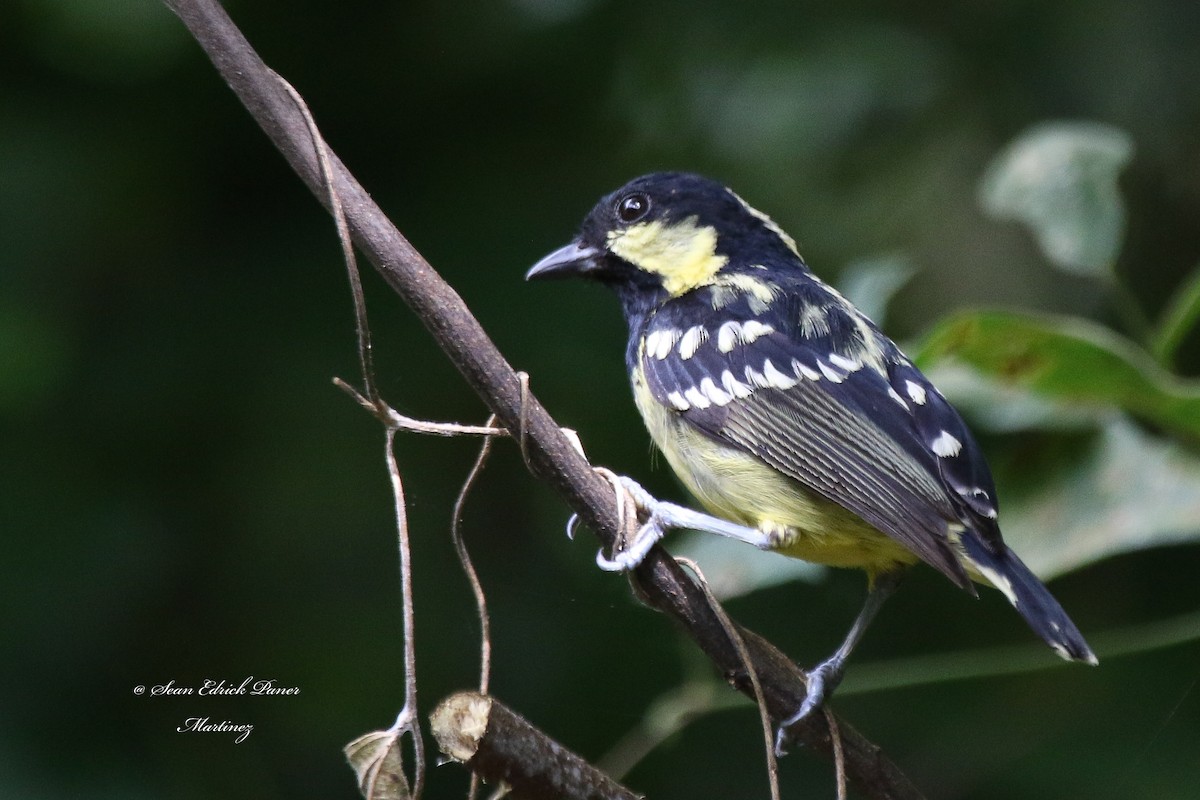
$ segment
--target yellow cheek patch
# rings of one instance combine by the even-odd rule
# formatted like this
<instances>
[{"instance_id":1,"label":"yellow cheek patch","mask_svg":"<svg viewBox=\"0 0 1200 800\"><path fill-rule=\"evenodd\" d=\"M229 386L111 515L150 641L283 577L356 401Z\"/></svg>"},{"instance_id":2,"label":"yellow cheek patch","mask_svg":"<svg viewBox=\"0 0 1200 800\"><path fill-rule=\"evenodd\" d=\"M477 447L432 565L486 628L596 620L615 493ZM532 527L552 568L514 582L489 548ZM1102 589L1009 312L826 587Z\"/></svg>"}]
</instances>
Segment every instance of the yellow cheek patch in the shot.
<instances>
[{"instance_id":1,"label":"yellow cheek patch","mask_svg":"<svg viewBox=\"0 0 1200 800\"><path fill-rule=\"evenodd\" d=\"M708 283L728 262L728 257L716 254L717 232L712 226L697 226L695 216L682 221L673 223L658 221L642 223L623 229L609 232L607 245L612 253L645 271L662 276L664 288L674 297Z\"/></svg>"}]
</instances>

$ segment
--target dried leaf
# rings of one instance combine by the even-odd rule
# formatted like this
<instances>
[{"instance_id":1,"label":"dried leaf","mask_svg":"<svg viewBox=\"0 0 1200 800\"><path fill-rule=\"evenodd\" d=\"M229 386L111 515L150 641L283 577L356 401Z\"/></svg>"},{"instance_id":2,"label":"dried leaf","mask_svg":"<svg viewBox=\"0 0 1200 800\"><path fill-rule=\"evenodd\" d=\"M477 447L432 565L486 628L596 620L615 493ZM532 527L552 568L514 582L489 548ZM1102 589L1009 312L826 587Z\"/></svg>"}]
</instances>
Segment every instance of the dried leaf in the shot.
<instances>
[{"instance_id":1,"label":"dried leaf","mask_svg":"<svg viewBox=\"0 0 1200 800\"><path fill-rule=\"evenodd\" d=\"M365 800L411 800L412 794L404 769L401 741L402 731L373 731L357 738L344 747L344 752L357 777L360 791Z\"/></svg>"}]
</instances>

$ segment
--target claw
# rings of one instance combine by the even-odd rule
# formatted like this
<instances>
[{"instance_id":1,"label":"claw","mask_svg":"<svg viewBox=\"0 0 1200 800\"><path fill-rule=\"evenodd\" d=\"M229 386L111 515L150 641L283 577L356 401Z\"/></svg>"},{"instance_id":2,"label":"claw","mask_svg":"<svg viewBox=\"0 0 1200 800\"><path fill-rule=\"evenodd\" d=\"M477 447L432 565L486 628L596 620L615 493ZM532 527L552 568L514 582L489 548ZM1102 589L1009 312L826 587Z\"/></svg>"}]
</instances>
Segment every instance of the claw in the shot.
<instances>
[{"instance_id":1,"label":"claw","mask_svg":"<svg viewBox=\"0 0 1200 800\"><path fill-rule=\"evenodd\" d=\"M628 568L624 564L624 559L625 553L618 553L614 559L607 558L604 554L604 549L599 549L596 555L596 564L602 570L612 572L619 572L624 571Z\"/></svg>"},{"instance_id":2,"label":"claw","mask_svg":"<svg viewBox=\"0 0 1200 800\"><path fill-rule=\"evenodd\" d=\"M568 520L566 526L566 534L569 540L573 541L580 522L578 514L572 514Z\"/></svg>"},{"instance_id":3,"label":"claw","mask_svg":"<svg viewBox=\"0 0 1200 800\"><path fill-rule=\"evenodd\" d=\"M638 531L633 539L623 551L614 554L611 559L604 556L603 549L597 553L597 566L606 571L621 572L630 570L640 565L657 542L664 538L667 529L651 511L651 517Z\"/></svg>"},{"instance_id":4,"label":"claw","mask_svg":"<svg viewBox=\"0 0 1200 800\"><path fill-rule=\"evenodd\" d=\"M787 736L787 729L822 708L826 700L841 682L844 672L844 661L835 657L818 665L807 674L806 696L798 711L782 722L776 730L775 751L778 757L786 754L784 747Z\"/></svg>"}]
</instances>

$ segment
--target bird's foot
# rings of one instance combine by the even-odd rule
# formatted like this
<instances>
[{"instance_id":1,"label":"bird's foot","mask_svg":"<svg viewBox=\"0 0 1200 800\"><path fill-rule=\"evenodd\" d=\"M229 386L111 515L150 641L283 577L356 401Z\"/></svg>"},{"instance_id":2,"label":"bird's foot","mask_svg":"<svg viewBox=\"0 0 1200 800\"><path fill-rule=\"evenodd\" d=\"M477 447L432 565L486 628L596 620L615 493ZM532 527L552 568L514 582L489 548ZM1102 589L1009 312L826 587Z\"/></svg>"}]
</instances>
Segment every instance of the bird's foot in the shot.
<instances>
[{"instance_id":1,"label":"bird's foot","mask_svg":"<svg viewBox=\"0 0 1200 800\"><path fill-rule=\"evenodd\" d=\"M825 702L841 682L844 674L844 660L834 656L818 665L806 674L806 697L798 710L791 716L780 724L776 731L775 748L777 756L786 754L785 745L789 728L823 707Z\"/></svg>"},{"instance_id":2,"label":"bird's foot","mask_svg":"<svg viewBox=\"0 0 1200 800\"><path fill-rule=\"evenodd\" d=\"M771 540L768 535L757 529L689 509L679 505L657 499L634 480L626 476L618 476L602 467L596 470L612 483L620 499L620 507L625 508L625 495L632 499L637 518L645 520L631 540L619 545L620 550L607 558L602 551L597 554L597 564L606 571L626 571L637 567L645 558L653 547L671 530L684 528L716 534L748 543L763 549L771 549ZM567 535L572 538L579 521L574 514L567 524Z\"/></svg>"},{"instance_id":3,"label":"bird's foot","mask_svg":"<svg viewBox=\"0 0 1200 800\"><path fill-rule=\"evenodd\" d=\"M671 512L673 505L659 501L634 480L626 476L618 476L619 485L633 500L638 518L646 518L631 541L625 542L620 552L615 552L611 558L605 556L603 550L597 551L596 562L601 569L615 572L628 571L638 566L646 557L655 544L661 540L671 528L679 527L678 522Z\"/></svg>"}]
</instances>

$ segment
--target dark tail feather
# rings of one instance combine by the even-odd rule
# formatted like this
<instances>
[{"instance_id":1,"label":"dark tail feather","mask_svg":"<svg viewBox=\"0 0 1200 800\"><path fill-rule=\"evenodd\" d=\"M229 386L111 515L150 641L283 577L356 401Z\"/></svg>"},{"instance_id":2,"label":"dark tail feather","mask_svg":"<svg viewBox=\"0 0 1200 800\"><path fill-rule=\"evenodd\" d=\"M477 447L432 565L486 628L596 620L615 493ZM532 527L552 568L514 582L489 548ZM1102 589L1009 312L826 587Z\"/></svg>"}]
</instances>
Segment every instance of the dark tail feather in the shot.
<instances>
[{"instance_id":1,"label":"dark tail feather","mask_svg":"<svg viewBox=\"0 0 1200 800\"><path fill-rule=\"evenodd\" d=\"M987 547L968 533L964 534L960 542L963 553L972 566L1005 594L1016 610L1022 615L1033 631L1045 641L1058 655L1067 660L1079 661L1095 665L1099 661L1077 628L1050 592L1013 552L1006 547L999 553L991 553Z\"/></svg>"}]
</instances>

